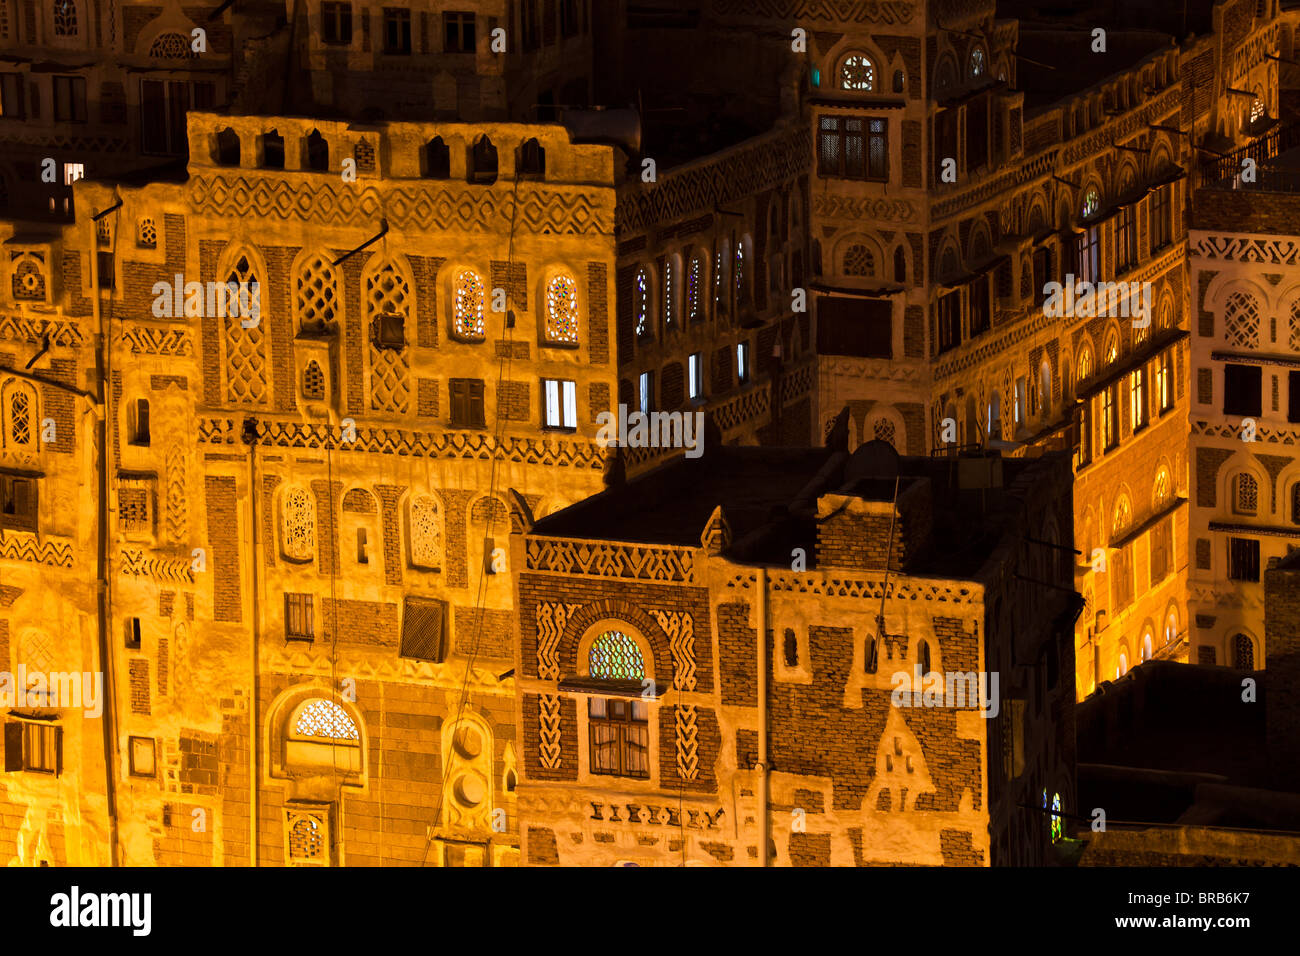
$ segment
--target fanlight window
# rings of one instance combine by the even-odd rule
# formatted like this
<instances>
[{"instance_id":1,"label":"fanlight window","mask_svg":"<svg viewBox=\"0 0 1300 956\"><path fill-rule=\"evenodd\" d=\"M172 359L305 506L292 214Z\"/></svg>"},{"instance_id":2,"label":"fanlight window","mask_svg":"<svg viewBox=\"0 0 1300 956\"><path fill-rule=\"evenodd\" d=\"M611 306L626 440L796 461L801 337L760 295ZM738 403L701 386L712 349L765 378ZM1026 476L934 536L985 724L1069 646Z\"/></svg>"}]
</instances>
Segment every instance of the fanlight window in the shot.
<instances>
[{"instance_id":1,"label":"fanlight window","mask_svg":"<svg viewBox=\"0 0 1300 956\"><path fill-rule=\"evenodd\" d=\"M482 339L485 334L485 294L483 281L477 272L470 270L462 270L456 277L454 291L454 328L457 335L467 339Z\"/></svg>"},{"instance_id":2,"label":"fanlight window","mask_svg":"<svg viewBox=\"0 0 1300 956\"><path fill-rule=\"evenodd\" d=\"M871 277L874 273L874 257L871 251L865 244L855 244L848 249L844 257L843 271L846 276L861 277Z\"/></svg>"},{"instance_id":3,"label":"fanlight window","mask_svg":"<svg viewBox=\"0 0 1300 956\"><path fill-rule=\"evenodd\" d=\"M1256 350L1259 346L1260 319L1258 302L1255 296L1244 292L1236 292L1228 297L1224 307L1224 321L1225 337L1230 345Z\"/></svg>"},{"instance_id":4,"label":"fanlight window","mask_svg":"<svg viewBox=\"0 0 1300 956\"><path fill-rule=\"evenodd\" d=\"M316 738L336 740L359 741L359 731L351 718L337 703L321 698L310 700L300 711L293 727L293 735L297 737Z\"/></svg>"},{"instance_id":5,"label":"fanlight window","mask_svg":"<svg viewBox=\"0 0 1300 956\"><path fill-rule=\"evenodd\" d=\"M564 273L553 278L547 286L546 299L546 337L549 341L567 344L578 344L578 313L576 283L571 275Z\"/></svg>"},{"instance_id":6,"label":"fanlight window","mask_svg":"<svg viewBox=\"0 0 1300 956\"><path fill-rule=\"evenodd\" d=\"M862 54L853 54L846 58L841 68L841 89L865 92L873 91L875 87L874 66L871 60Z\"/></svg>"},{"instance_id":7,"label":"fanlight window","mask_svg":"<svg viewBox=\"0 0 1300 956\"><path fill-rule=\"evenodd\" d=\"M7 390L7 418L4 438L6 446L21 448L32 448L35 443L36 411L35 393L30 386L18 383L11 383Z\"/></svg>"},{"instance_id":8,"label":"fanlight window","mask_svg":"<svg viewBox=\"0 0 1300 956\"><path fill-rule=\"evenodd\" d=\"M593 642L589 654L589 673L592 678L607 680L643 680L645 676L645 665L641 649L633 639L620 632L610 631L602 634Z\"/></svg>"},{"instance_id":9,"label":"fanlight window","mask_svg":"<svg viewBox=\"0 0 1300 956\"><path fill-rule=\"evenodd\" d=\"M157 37L150 46L149 57L157 59L179 59L196 57L190 38L178 33L164 33Z\"/></svg>"}]
</instances>

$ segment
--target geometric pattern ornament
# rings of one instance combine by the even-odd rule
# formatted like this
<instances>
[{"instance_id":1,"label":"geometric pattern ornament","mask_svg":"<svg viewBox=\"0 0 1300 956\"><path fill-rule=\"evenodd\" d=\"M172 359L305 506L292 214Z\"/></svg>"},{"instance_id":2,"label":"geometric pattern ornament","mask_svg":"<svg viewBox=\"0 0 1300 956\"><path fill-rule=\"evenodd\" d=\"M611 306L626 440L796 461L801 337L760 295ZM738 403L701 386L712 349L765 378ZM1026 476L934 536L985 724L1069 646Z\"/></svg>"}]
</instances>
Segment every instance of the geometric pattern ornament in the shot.
<instances>
[{"instance_id":1,"label":"geometric pattern ornament","mask_svg":"<svg viewBox=\"0 0 1300 956\"><path fill-rule=\"evenodd\" d=\"M193 48L190 37L175 33L165 33L157 37L150 46L149 57L156 59L185 59L198 56Z\"/></svg>"},{"instance_id":2,"label":"geometric pattern ornament","mask_svg":"<svg viewBox=\"0 0 1300 956\"><path fill-rule=\"evenodd\" d=\"M264 405L269 397L264 324L259 317L249 316L258 320L250 327L245 327L237 309L232 309L234 313L224 318L226 350L227 400L235 405ZM240 257L227 279L228 283L236 283L242 299L243 291L247 287L250 301L254 301L253 294L260 286L247 258Z\"/></svg>"},{"instance_id":3,"label":"geometric pattern ornament","mask_svg":"<svg viewBox=\"0 0 1300 956\"><path fill-rule=\"evenodd\" d=\"M578 312L575 280L566 272L552 279L547 288L546 299L546 339L551 342L567 344L578 344Z\"/></svg>"},{"instance_id":4,"label":"geometric pattern ornament","mask_svg":"<svg viewBox=\"0 0 1300 956\"><path fill-rule=\"evenodd\" d=\"M560 707L559 694L542 694L539 699L539 754L541 765L547 769L558 769L561 764Z\"/></svg>"},{"instance_id":5,"label":"geometric pattern ornament","mask_svg":"<svg viewBox=\"0 0 1300 956\"><path fill-rule=\"evenodd\" d=\"M537 618L538 640L537 648L538 678L544 680L558 680L561 673L557 654L558 644L571 617L580 605L549 602L539 602L537 609Z\"/></svg>"},{"instance_id":6,"label":"geometric pattern ornament","mask_svg":"<svg viewBox=\"0 0 1300 956\"><path fill-rule=\"evenodd\" d=\"M694 691L697 687L696 665L694 651L693 619L689 613L656 610L655 614L660 626L669 637L670 649L674 667L673 685L677 690Z\"/></svg>"},{"instance_id":7,"label":"geometric pattern ornament","mask_svg":"<svg viewBox=\"0 0 1300 956\"><path fill-rule=\"evenodd\" d=\"M410 393L407 349L379 349L372 338L369 345L371 410L404 414L408 411ZM389 263L368 277L366 291L367 327L371 328L378 316L386 314L399 316L404 335L409 320L410 304L410 289L408 281Z\"/></svg>"},{"instance_id":8,"label":"geometric pattern ornament","mask_svg":"<svg viewBox=\"0 0 1300 956\"><path fill-rule=\"evenodd\" d=\"M596 638L589 651L589 674L592 678L606 680L643 680L645 676L645 662L640 648L634 640L620 632L608 631Z\"/></svg>"},{"instance_id":9,"label":"geometric pattern ornament","mask_svg":"<svg viewBox=\"0 0 1300 956\"><path fill-rule=\"evenodd\" d=\"M694 780L698 775L699 766L698 755L698 708L694 705L676 705L674 710L676 762L679 774L683 780Z\"/></svg>"},{"instance_id":10,"label":"geometric pattern ornament","mask_svg":"<svg viewBox=\"0 0 1300 956\"><path fill-rule=\"evenodd\" d=\"M317 698L309 702L300 712L293 730L294 736L359 741L359 734L355 724L347 713L337 703L321 698Z\"/></svg>"},{"instance_id":11,"label":"geometric pattern ornament","mask_svg":"<svg viewBox=\"0 0 1300 956\"><path fill-rule=\"evenodd\" d=\"M337 275L329 260L321 254L316 254L302 262L295 280L295 305L299 328L317 329L335 324L338 306Z\"/></svg>"},{"instance_id":12,"label":"geometric pattern ornament","mask_svg":"<svg viewBox=\"0 0 1300 956\"><path fill-rule=\"evenodd\" d=\"M1242 348L1255 349L1259 348L1259 338L1260 322L1256 297L1247 293L1236 292L1228 297L1224 307L1224 328L1225 338L1229 345Z\"/></svg>"}]
</instances>

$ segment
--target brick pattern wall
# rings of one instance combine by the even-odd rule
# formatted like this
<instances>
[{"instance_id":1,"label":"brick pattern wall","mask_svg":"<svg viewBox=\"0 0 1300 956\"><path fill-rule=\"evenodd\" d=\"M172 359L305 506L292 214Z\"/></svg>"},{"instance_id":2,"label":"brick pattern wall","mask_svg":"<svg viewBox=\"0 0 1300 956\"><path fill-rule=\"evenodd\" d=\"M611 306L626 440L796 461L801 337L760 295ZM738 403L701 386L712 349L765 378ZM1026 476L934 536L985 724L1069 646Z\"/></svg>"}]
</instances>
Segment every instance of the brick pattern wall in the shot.
<instances>
[{"instance_id":1,"label":"brick pattern wall","mask_svg":"<svg viewBox=\"0 0 1300 956\"><path fill-rule=\"evenodd\" d=\"M589 333L588 340L588 353L591 366L603 366L609 364L610 359L609 354L610 332L607 302L608 270L604 263L591 262L587 263L587 288Z\"/></svg>"},{"instance_id":2,"label":"brick pattern wall","mask_svg":"<svg viewBox=\"0 0 1300 956\"><path fill-rule=\"evenodd\" d=\"M320 613L319 622L323 641L330 642L336 638L341 643L377 647L397 648L399 642L398 621L398 604L371 601L322 598L320 602Z\"/></svg>"},{"instance_id":3,"label":"brick pattern wall","mask_svg":"<svg viewBox=\"0 0 1300 956\"><path fill-rule=\"evenodd\" d=\"M209 475L205 479L205 495L209 568L212 573L214 619L219 622L240 623L242 619L241 569L242 561L239 551L235 478Z\"/></svg>"}]
</instances>

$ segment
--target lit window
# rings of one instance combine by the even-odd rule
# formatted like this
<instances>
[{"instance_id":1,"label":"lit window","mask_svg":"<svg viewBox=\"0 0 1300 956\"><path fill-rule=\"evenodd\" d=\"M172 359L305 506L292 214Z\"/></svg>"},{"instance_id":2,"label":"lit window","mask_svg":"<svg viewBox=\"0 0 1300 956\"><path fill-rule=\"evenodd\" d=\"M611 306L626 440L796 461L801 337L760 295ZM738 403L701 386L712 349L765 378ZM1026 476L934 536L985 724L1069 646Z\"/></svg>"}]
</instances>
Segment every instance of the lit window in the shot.
<instances>
[{"instance_id":1,"label":"lit window","mask_svg":"<svg viewBox=\"0 0 1300 956\"><path fill-rule=\"evenodd\" d=\"M628 635L615 631L601 633L592 643L588 656L589 674L592 678L606 680L642 680L646 677L644 657L638 643Z\"/></svg>"},{"instance_id":2,"label":"lit window","mask_svg":"<svg viewBox=\"0 0 1300 956\"><path fill-rule=\"evenodd\" d=\"M578 344L578 313L576 283L571 275L566 273L554 277L547 286L546 301L546 338L552 342L568 344Z\"/></svg>"},{"instance_id":3,"label":"lit window","mask_svg":"<svg viewBox=\"0 0 1300 956\"><path fill-rule=\"evenodd\" d=\"M1097 213L1100 207L1100 200L1098 190L1094 187L1088 189L1085 194L1081 210L1082 218L1086 219L1090 218Z\"/></svg>"},{"instance_id":4,"label":"lit window","mask_svg":"<svg viewBox=\"0 0 1300 956\"><path fill-rule=\"evenodd\" d=\"M970 73L972 78L977 78L985 74L986 70L986 57L983 48L977 47L971 52L970 63Z\"/></svg>"},{"instance_id":5,"label":"lit window","mask_svg":"<svg viewBox=\"0 0 1300 956\"><path fill-rule=\"evenodd\" d=\"M700 256L693 256L690 262L689 271L687 275L687 304L686 308L687 320L692 323L698 321L702 316L700 288L702 279L703 261Z\"/></svg>"},{"instance_id":6,"label":"lit window","mask_svg":"<svg viewBox=\"0 0 1300 956\"><path fill-rule=\"evenodd\" d=\"M651 411L654 399L654 372L645 372L640 375L639 384L640 411L649 413Z\"/></svg>"},{"instance_id":7,"label":"lit window","mask_svg":"<svg viewBox=\"0 0 1300 956\"><path fill-rule=\"evenodd\" d=\"M649 331L649 306L648 277L645 269L641 268L637 271L634 281L633 306L635 320L636 336L641 337L647 335Z\"/></svg>"},{"instance_id":8,"label":"lit window","mask_svg":"<svg viewBox=\"0 0 1300 956\"><path fill-rule=\"evenodd\" d=\"M357 741L359 737L358 729L348 714L336 703L320 698L316 698L307 703L299 712L293 731L294 736Z\"/></svg>"},{"instance_id":9,"label":"lit window","mask_svg":"<svg viewBox=\"0 0 1300 956\"><path fill-rule=\"evenodd\" d=\"M467 339L482 339L485 334L485 293L483 281L476 271L463 269L456 277L454 292L454 329L458 336Z\"/></svg>"},{"instance_id":10,"label":"lit window","mask_svg":"<svg viewBox=\"0 0 1300 956\"><path fill-rule=\"evenodd\" d=\"M737 360L737 372L739 384L746 384L749 382L751 373L750 362L750 347L748 342L742 342L737 344L736 350Z\"/></svg>"},{"instance_id":11,"label":"lit window","mask_svg":"<svg viewBox=\"0 0 1300 956\"><path fill-rule=\"evenodd\" d=\"M84 164L78 163L66 163L64 166L64 185L69 186L79 180L85 177Z\"/></svg>"},{"instance_id":12,"label":"lit window","mask_svg":"<svg viewBox=\"0 0 1300 956\"><path fill-rule=\"evenodd\" d=\"M576 385L575 381L544 379L543 384L545 414L544 427L554 429L577 429L576 397Z\"/></svg>"},{"instance_id":13,"label":"lit window","mask_svg":"<svg viewBox=\"0 0 1300 956\"><path fill-rule=\"evenodd\" d=\"M702 352L696 352L689 355L688 364L689 396L692 400L698 400L703 397L704 385L704 357Z\"/></svg>"},{"instance_id":14,"label":"lit window","mask_svg":"<svg viewBox=\"0 0 1300 956\"><path fill-rule=\"evenodd\" d=\"M870 59L861 54L853 54L846 58L841 69L841 88L848 90L863 92L869 92L874 90L874 66Z\"/></svg>"}]
</instances>

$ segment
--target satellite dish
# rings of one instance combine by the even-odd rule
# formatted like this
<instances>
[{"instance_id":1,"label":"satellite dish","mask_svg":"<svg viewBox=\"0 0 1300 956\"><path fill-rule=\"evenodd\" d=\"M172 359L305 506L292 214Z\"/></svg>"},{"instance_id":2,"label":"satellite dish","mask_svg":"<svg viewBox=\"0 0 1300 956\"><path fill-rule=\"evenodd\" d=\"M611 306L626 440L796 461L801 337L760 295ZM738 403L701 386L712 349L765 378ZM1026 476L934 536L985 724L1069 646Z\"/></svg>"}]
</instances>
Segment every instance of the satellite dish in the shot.
<instances>
[{"instance_id":1,"label":"satellite dish","mask_svg":"<svg viewBox=\"0 0 1300 956\"><path fill-rule=\"evenodd\" d=\"M872 440L861 445L852 455L846 467L845 477L847 483L851 484L863 479L893 479L900 475L900 456L890 443L879 440Z\"/></svg>"}]
</instances>

